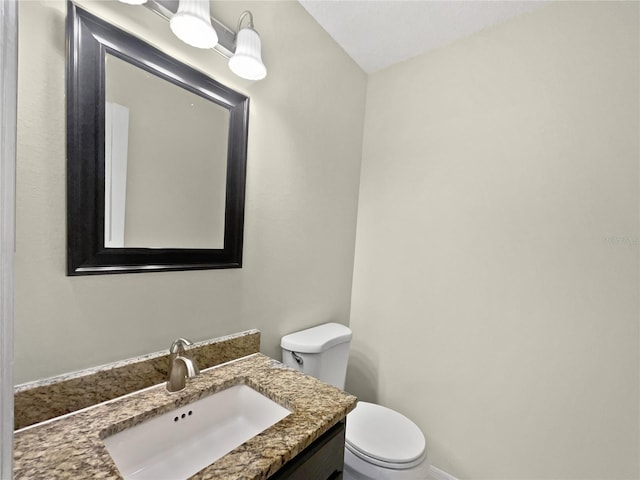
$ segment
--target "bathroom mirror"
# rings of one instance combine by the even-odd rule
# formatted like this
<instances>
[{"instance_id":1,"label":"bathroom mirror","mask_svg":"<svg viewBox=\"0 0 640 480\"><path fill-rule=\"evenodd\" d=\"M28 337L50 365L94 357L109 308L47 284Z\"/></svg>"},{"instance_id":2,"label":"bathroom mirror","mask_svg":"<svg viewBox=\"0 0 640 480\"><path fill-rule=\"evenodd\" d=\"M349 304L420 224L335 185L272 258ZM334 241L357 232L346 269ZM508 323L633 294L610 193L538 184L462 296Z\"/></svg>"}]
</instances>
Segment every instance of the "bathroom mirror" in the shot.
<instances>
[{"instance_id":1,"label":"bathroom mirror","mask_svg":"<svg viewBox=\"0 0 640 480\"><path fill-rule=\"evenodd\" d=\"M67 117L67 275L76 275L241 267L249 99L125 32L124 32L68 2Z\"/></svg>"}]
</instances>

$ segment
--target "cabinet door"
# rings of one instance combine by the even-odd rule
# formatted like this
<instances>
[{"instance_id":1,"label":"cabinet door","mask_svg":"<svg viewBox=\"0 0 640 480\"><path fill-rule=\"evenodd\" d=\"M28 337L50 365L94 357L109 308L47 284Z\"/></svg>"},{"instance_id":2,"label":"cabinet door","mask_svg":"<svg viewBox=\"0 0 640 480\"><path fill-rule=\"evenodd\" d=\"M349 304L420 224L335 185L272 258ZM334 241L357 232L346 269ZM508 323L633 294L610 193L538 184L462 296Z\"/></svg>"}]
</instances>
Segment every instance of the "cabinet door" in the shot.
<instances>
[{"instance_id":1,"label":"cabinet door","mask_svg":"<svg viewBox=\"0 0 640 480\"><path fill-rule=\"evenodd\" d=\"M344 462L345 421L341 421L284 466L270 478L274 480L341 480Z\"/></svg>"}]
</instances>

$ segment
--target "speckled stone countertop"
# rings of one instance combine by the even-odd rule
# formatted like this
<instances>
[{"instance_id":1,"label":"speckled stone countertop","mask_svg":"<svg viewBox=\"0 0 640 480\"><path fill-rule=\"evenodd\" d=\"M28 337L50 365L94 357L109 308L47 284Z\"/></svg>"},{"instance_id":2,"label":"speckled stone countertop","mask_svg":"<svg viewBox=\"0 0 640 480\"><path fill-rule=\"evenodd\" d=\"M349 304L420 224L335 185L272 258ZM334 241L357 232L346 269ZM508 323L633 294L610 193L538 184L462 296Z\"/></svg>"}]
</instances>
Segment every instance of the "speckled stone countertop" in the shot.
<instances>
[{"instance_id":1,"label":"speckled stone countertop","mask_svg":"<svg viewBox=\"0 0 640 480\"><path fill-rule=\"evenodd\" d=\"M18 429L119 397L163 382L168 376L169 352L166 350L84 370L24 384L15 387L14 401L15 409L15 424L13 428ZM195 343L187 349L187 355L195 360L201 369L221 364L259 351L261 333L257 330L249 330L235 334Z\"/></svg>"},{"instance_id":2,"label":"speckled stone countertop","mask_svg":"<svg viewBox=\"0 0 640 480\"><path fill-rule=\"evenodd\" d=\"M148 419L237 384L246 384L289 409L292 413L260 434L249 440L190 478L194 480L254 480L267 478L343 418L355 407L357 399L336 388L293 370L262 354L257 353L201 373L198 377L189 380L185 389L176 393L169 393L163 384L18 431L14 435L14 479L121 479L120 474L104 445L102 439Z\"/></svg>"}]
</instances>

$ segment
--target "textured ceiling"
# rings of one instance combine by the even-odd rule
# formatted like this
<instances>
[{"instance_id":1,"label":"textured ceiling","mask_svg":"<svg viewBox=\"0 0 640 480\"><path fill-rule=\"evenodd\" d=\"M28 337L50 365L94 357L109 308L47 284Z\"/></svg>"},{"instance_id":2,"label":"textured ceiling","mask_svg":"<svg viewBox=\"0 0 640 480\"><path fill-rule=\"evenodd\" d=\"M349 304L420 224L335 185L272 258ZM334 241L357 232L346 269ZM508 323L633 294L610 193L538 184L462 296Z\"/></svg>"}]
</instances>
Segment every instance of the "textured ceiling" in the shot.
<instances>
[{"instance_id":1,"label":"textured ceiling","mask_svg":"<svg viewBox=\"0 0 640 480\"><path fill-rule=\"evenodd\" d=\"M416 0L298 0L302 5L331 36L356 62L366 72L371 73L430 50L446 45L456 40L548 3L544 1L438 1Z\"/></svg>"}]
</instances>

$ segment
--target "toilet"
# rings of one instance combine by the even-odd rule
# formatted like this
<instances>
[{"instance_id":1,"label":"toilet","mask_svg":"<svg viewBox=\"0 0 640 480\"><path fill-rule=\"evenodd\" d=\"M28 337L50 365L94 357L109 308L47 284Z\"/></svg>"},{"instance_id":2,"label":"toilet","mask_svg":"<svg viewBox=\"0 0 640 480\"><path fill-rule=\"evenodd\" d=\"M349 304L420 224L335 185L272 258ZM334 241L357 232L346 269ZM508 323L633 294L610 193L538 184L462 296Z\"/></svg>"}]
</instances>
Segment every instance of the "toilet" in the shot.
<instances>
[{"instance_id":1,"label":"toilet","mask_svg":"<svg viewBox=\"0 0 640 480\"><path fill-rule=\"evenodd\" d=\"M345 445L345 459L344 480L425 480L430 478L425 437L419 428L405 416L391 409L371 403L359 401L356 407L347 417ZM288 366L344 390L349 350L352 333L348 327L335 323L328 323L284 336L281 341L283 363Z\"/></svg>"}]
</instances>

